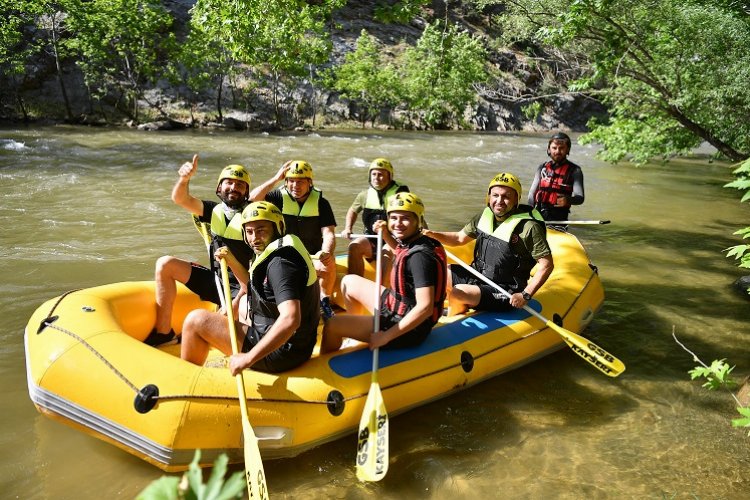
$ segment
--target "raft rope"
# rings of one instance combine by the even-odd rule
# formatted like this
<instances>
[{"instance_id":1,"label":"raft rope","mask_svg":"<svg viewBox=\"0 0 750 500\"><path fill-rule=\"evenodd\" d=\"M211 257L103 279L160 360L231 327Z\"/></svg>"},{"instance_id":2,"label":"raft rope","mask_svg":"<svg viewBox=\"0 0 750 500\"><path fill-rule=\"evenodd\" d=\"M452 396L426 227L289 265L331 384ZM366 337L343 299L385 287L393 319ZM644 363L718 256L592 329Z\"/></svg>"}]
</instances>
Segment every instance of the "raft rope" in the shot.
<instances>
[{"instance_id":1,"label":"raft rope","mask_svg":"<svg viewBox=\"0 0 750 500\"><path fill-rule=\"evenodd\" d=\"M51 321L53 312L67 295L80 290L76 289L64 293L53 306L47 317L42 323L45 327L50 327L68 335L80 342L108 367L129 387L137 394L141 390L134 384L91 345L85 340L70 330L54 325ZM255 402L276 403L313 404L327 405L350 401L366 397L369 393L361 393L356 395L349 396L337 401L331 399L321 400L288 399L246 398L247 401ZM149 396L150 399L167 401L176 400L208 400L235 401L239 400L238 396L187 394L163 395L154 394ZM383 387L384 390L390 389L438 374L458 367L462 367L464 363L460 361L448 366ZM544 330L544 328L535 331L473 357L475 361L509 345L535 335ZM575 302L565 311L565 315L570 312ZM592 279L597 270L594 270L588 281Z\"/></svg>"}]
</instances>

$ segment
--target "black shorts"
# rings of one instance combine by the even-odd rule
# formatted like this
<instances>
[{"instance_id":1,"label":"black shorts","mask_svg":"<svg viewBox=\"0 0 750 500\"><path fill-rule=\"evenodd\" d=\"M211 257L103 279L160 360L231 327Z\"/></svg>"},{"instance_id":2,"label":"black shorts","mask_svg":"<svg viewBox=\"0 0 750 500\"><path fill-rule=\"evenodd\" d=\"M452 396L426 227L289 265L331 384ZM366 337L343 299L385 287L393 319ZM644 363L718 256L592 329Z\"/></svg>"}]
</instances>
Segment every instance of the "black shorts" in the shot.
<instances>
[{"instance_id":1,"label":"black shorts","mask_svg":"<svg viewBox=\"0 0 750 500\"><path fill-rule=\"evenodd\" d=\"M216 275L209 269L196 263L191 263L191 273L189 279L185 284L191 291L199 296L202 300L212 302L221 306L221 299L217 287ZM232 297L236 296L240 288L238 283L234 279L230 279L230 288Z\"/></svg>"},{"instance_id":2,"label":"black shorts","mask_svg":"<svg viewBox=\"0 0 750 500\"><path fill-rule=\"evenodd\" d=\"M422 343L427 337L431 331L434 325L429 318L418 326L394 339L382 347L384 350L409 347L413 347ZM381 295L380 318L380 331L385 331L397 323L402 318L386 308L385 301L385 297L390 293L390 289L385 289Z\"/></svg>"},{"instance_id":3,"label":"black shorts","mask_svg":"<svg viewBox=\"0 0 750 500\"><path fill-rule=\"evenodd\" d=\"M296 347L287 341L284 345L270 353L250 367L251 369L262 372L273 373L277 373L290 370L302 364L311 358L313 345L309 349ZM244 328L245 336L241 349L242 352L249 352L259 342L260 338L257 333L253 328L246 325L240 325Z\"/></svg>"},{"instance_id":4,"label":"black shorts","mask_svg":"<svg viewBox=\"0 0 750 500\"><path fill-rule=\"evenodd\" d=\"M450 268L453 286L460 284L467 284L477 286L480 290L480 302L473 308L476 310L499 312L508 311L514 309L510 302L508 297L500 292L495 288L485 283L477 278L471 273L463 267L457 264L451 264Z\"/></svg>"}]
</instances>

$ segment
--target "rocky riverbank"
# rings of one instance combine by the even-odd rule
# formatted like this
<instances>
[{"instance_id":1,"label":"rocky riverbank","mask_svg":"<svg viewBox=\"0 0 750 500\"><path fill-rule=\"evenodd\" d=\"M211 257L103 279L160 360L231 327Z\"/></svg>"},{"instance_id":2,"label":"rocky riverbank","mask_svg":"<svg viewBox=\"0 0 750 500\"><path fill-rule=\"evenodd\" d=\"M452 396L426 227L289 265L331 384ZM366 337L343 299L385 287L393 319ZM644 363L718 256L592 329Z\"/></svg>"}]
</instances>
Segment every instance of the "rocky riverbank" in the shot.
<instances>
[{"instance_id":1,"label":"rocky riverbank","mask_svg":"<svg viewBox=\"0 0 750 500\"><path fill-rule=\"evenodd\" d=\"M179 98L180 90L164 80L146 91L140 106L144 111L137 120L119 113L114 106L92 101L82 75L74 63L63 65L63 80L75 123L94 125L125 125L150 130L196 127L216 127L260 131L362 126L357 103L341 98L337 92L322 87L310 78L296 79L291 86L281 86L279 106L275 106L272 91L248 74L241 83L252 90L237 100L230 88L222 88L221 117L217 112L217 91L204 93L197 104L192 105ZM490 131L539 131L553 129L583 131L590 116L604 116L607 112L600 103L586 97L564 93L564 82L555 80L556 71L542 54L535 54L533 48L493 48L492 10L468 11L460 5L447 11L447 17L486 42L489 65L494 75L504 75L476 88L476 102L465 109L463 115L445 128ZM341 62L346 54L353 51L361 31L365 29L382 45L385 53L396 53L417 41L430 19L446 17L445 4L437 1L406 25L380 23L373 20L374 2L354 0L336 12L330 24L333 49L330 65ZM2 86L14 90L0 97L0 120L48 122L65 121L64 102L53 59L47 57L31 67L20 83L0 77ZM378 128L414 128L407 117L410 109L382 109L379 119L366 125ZM171 0L162 2L174 16L177 33L183 32L194 0ZM541 103L534 117L523 108L533 102Z\"/></svg>"}]
</instances>

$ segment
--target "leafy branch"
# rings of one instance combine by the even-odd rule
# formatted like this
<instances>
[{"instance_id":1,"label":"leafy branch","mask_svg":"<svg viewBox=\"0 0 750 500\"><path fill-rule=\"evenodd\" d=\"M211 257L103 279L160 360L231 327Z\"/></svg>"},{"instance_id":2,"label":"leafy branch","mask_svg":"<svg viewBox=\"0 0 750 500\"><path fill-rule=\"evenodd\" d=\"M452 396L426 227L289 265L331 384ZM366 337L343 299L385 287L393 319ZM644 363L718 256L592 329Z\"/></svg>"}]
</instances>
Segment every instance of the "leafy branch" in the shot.
<instances>
[{"instance_id":1,"label":"leafy branch","mask_svg":"<svg viewBox=\"0 0 750 500\"><path fill-rule=\"evenodd\" d=\"M689 371L692 381L703 377L706 381L703 385L706 389L711 390L723 389L728 391L737 404L736 408L742 418L732 419L732 426L737 427L750 428L750 407L743 406L742 402L738 398L733 391L738 385L736 381L730 376L736 366L730 366L726 363L726 359L716 360L712 361L711 366L707 365L693 352L677 339L673 325L672 335L676 343L684 350L693 356L693 361L701 364ZM747 435L750 436L750 430Z\"/></svg>"}]
</instances>

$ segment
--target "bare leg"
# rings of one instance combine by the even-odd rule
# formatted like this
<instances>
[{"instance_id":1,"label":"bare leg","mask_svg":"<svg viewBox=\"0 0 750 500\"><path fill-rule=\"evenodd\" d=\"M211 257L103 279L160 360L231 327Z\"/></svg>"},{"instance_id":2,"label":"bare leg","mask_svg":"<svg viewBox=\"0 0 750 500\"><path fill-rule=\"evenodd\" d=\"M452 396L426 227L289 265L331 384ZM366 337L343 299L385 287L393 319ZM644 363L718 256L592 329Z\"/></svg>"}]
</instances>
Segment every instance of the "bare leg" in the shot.
<instances>
[{"instance_id":1,"label":"bare leg","mask_svg":"<svg viewBox=\"0 0 750 500\"><path fill-rule=\"evenodd\" d=\"M479 304L481 296L481 291L477 285L459 284L453 287L448 295L449 313L452 315L460 314L464 312L469 308L474 307Z\"/></svg>"},{"instance_id":2,"label":"bare leg","mask_svg":"<svg viewBox=\"0 0 750 500\"><path fill-rule=\"evenodd\" d=\"M329 296L333 293L336 277L336 269L335 260L332 260L331 265L327 266L318 260L312 260L318 276L321 292L321 298Z\"/></svg>"},{"instance_id":3,"label":"bare leg","mask_svg":"<svg viewBox=\"0 0 750 500\"><path fill-rule=\"evenodd\" d=\"M370 259L373 257L372 248L367 238L358 238L350 242L348 249L348 273L363 276L364 272L364 259Z\"/></svg>"},{"instance_id":4,"label":"bare leg","mask_svg":"<svg viewBox=\"0 0 750 500\"><path fill-rule=\"evenodd\" d=\"M344 337L351 338L365 342L369 342L373 329L373 320L372 316L360 315L342 314L332 318L325 323L321 345L321 354L338 350L341 346Z\"/></svg>"},{"instance_id":5,"label":"bare leg","mask_svg":"<svg viewBox=\"0 0 750 500\"><path fill-rule=\"evenodd\" d=\"M191 311L187 316L183 326L181 349L181 358L197 365L202 365L205 361L212 346L217 348L226 355L231 355L232 351L227 320L225 315L201 309ZM243 334L239 326L237 329L238 345L242 345Z\"/></svg>"},{"instance_id":6,"label":"bare leg","mask_svg":"<svg viewBox=\"0 0 750 500\"><path fill-rule=\"evenodd\" d=\"M189 262L170 256L163 256L158 259L155 266L156 298L156 319L155 328L158 333L166 333L170 331L171 327L171 319L173 306L177 295L176 282L186 283L189 279L193 268Z\"/></svg>"}]
</instances>

